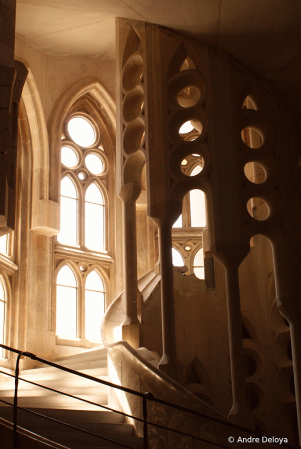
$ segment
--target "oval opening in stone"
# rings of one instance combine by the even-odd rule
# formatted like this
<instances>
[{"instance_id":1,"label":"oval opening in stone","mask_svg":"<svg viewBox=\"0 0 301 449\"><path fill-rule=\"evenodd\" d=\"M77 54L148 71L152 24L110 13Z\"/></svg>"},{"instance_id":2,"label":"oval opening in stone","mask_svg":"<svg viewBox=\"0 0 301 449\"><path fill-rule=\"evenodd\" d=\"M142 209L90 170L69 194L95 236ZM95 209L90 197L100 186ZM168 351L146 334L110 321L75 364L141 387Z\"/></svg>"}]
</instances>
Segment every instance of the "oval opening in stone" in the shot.
<instances>
[{"instance_id":1,"label":"oval opening in stone","mask_svg":"<svg viewBox=\"0 0 301 449\"><path fill-rule=\"evenodd\" d=\"M183 123L179 129L179 133L180 137L184 140L194 140L199 137L202 131L202 125L200 121L196 120L191 120Z\"/></svg>"},{"instance_id":2,"label":"oval opening in stone","mask_svg":"<svg viewBox=\"0 0 301 449\"><path fill-rule=\"evenodd\" d=\"M137 119L129 123L129 124L126 128L124 135L123 142L124 151L128 154L131 154L138 150L143 145L145 133L145 127L144 123L142 119L138 117Z\"/></svg>"},{"instance_id":3,"label":"oval opening in stone","mask_svg":"<svg viewBox=\"0 0 301 449\"><path fill-rule=\"evenodd\" d=\"M124 100L123 109L123 113L124 119L128 122L129 122L136 119L140 114L143 108L144 102L144 94L143 90L140 85L136 87L136 88L129 92L126 96Z\"/></svg>"},{"instance_id":4,"label":"oval opening in stone","mask_svg":"<svg viewBox=\"0 0 301 449\"><path fill-rule=\"evenodd\" d=\"M262 136L257 128L247 127L241 131L241 136L242 140L245 144L251 148L256 149L260 148L263 144L263 140Z\"/></svg>"},{"instance_id":5,"label":"oval opening in stone","mask_svg":"<svg viewBox=\"0 0 301 449\"><path fill-rule=\"evenodd\" d=\"M143 60L141 56L139 55L134 55L129 58L125 65L122 81L124 89L128 91L135 88L140 81L142 80L143 68Z\"/></svg>"},{"instance_id":6,"label":"oval opening in stone","mask_svg":"<svg viewBox=\"0 0 301 449\"><path fill-rule=\"evenodd\" d=\"M203 158L198 154L191 154L181 161L181 172L187 176L195 176L197 175L203 170L204 162ZM194 161L193 168L192 170L188 169L187 170L188 161L190 161L190 163L192 159ZM199 158L199 159L198 163L195 163L195 158ZM191 168L191 164L189 164L190 166Z\"/></svg>"},{"instance_id":7,"label":"oval opening in stone","mask_svg":"<svg viewBox=\"0 0 301 449\"><path fill-rule=\"evenodd\" d=\"M85 180L87 176L86 173L85 173L81 171L81 172L78 173L78 178L83 181L84 180Z\"/></svg>"},{"instance_id":8,"label":"oval opening in stone","mask_svg":"<svg viewBox=\"0 0 301 449\"><path fill-rule=\"evenodd\" d=\"M85 163L87 168L91 173L95 175L99 175L103 172L104 168L104 165L102 160L98 155L94 153L89 153L85 158Z\"/></svg>"},{"instance_id":9,"label":"oval opening in stone","mask_svg":"<svg viewBox=\"0 0 301 449\"><path fill-rule=\"evenodd\" d=\"M78 156L74 149L68 146L63 146L61 149L61 161L63 165L69 168L74 168L78 163Z\"/></svg>"},{"instance_id":10,"label":"oval opening in stone","mask_svg":"<svg viewBox=\"0 0 301 449\"><path fill-rule=\"evenodd\" d=\"M269 215L269 210L268 206L265 201L264 201L260 198L251 198L247 203L247 209L250 215L255 219L261 221L267 219Z\"/></svg>"},{"instance_id":11,"label":"oval opening in stone","mask_svg":"<svg viewBox=\"0 0 301 449\"><path fill-rule=\"evenodd\" d=\"M90 122L86 119L82 117L74 117L69 120L67 128L68 128L68 132L72 140L77 144L82 147L88 147L92 146L95 142L96 138L96 133L94 128Z\"/></svg>"},{"instance_id":12,"label":"oval opening in stone","mask_svg":"<svg viewBox=\"0 0 301 449\"><path fill-rule=\"evenodd\" d=\"M179 105L186 108L195 106L198 102L200 100L201 94L199 89L195 86L188 86L181 90L181 91L177 96L177 101Z\"/></svg>"},{"instance_id":13,"label":"oval opening in stone","mask_svg":"<svg viewBox=\"0 0 301 449\"><path fill-rule=\"evenodd\" d=\"M250 162L245 165L244 170L245 175L249 181L253 182L251 183L259 184L263 183L266 179L266 175L265 171L261 165L255 162Z\"/></svg>"}]
</instances>

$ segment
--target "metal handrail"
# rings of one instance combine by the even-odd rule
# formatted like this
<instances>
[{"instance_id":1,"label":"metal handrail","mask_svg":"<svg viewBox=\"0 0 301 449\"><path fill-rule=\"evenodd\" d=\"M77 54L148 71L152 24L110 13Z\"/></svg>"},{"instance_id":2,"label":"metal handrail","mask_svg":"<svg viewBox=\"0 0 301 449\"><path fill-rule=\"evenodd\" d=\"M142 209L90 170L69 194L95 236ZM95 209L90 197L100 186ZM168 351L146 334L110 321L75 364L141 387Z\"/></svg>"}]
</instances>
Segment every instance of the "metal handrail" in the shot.
<instances>
[{"instance_id":1,"label":"metal handrail","mask_svg":"<svg viewBox=\"0 0 301 449\"><path fill-rule=\"evenodd\" d=\"M103 380L94 377L63 366L43 358L39 357L32 353L15 349L6 345L0 344L3 349L18 354L16 362L15 375L0 371L1 373L15 378L14 411L14 429L13 448L17 449L17 413L18 409L28 412L84 432L111 442L117 443L124 447L131 449L130 447L120 443L92 433L68 424L18 406L17 404L18 398L18 384L19 380L23 381L54 392L77 399L82 401L120 414L127 417L134 419L143 423L143 437L144 449L148 449L148 425L171 431L181 435L190 437L224 449L229 449L229 446L225 446L219 443L217 443L161 425L147 421L147 402L148 400L162 404L181 411L189 413L194 415L242 432L259 437L263 436L257 432L238 425L234 423L210 416L210 415L160 399L148 392L144 393ZM19 377L19 364L21 356L28 357L42 363L77 376L126 392L142 398L143 402L143 419L125 413L66 393L33 382ZM282 446L292 449L296 449L296 447L287 443L282 443ZM5 401L0 400L2 402L13 405Z\"/></svg>"}]
</instances>

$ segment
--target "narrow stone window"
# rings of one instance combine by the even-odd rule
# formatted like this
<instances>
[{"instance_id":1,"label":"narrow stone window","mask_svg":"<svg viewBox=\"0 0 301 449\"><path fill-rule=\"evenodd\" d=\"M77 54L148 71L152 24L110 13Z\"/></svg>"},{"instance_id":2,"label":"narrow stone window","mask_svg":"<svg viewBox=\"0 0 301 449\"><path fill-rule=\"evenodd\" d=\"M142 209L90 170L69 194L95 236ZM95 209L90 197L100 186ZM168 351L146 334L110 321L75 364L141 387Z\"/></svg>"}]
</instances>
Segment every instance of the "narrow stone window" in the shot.
<instances>
[{"instance_id":1,"label":"narrow stone window","mask_svg":"<svg viewBox=\"0 0 301 449\"><path fill-rule=\"evenodd\" d=\"M73 339L77 337L77 284L76 279L70 267L65 264L60 270L57 277L57 296L56 319L56 334L60 337L71 338Z\"/></svg>"},{"instance_id":2,"label":"narrow stone window","mask_svg":"<svg viewBox=\"0 0 301 449\"><path fill-rule=\"evenodd\" d=\"M204 265L203 248L200 248L195 255L193 265L193 270L196 277L200 279L205 279L204 270Z\"/></svg>"},{"instance_id":3,"label":"narrow stone window","mask_svg":"<svg viewBox=\"0 0 301 449\"><path fill-rule=\"evenodd\" d=\"M92 183L88 188L86 192L85 199L85 246L89 248L101 251L105 250L104 249L104 201L103 196L100 190L96 184Z\"/></svg>"},{"instance_id":4,"label":"narrow stone window","mask_svg":"<svg viewBox=\"0 0 301 449\"><path fill-rule=\"evenodd\" d=\"M101 341L101 337L100 330L101 322L104 314L105 304L105 290L103 282L99 275L94 269L87 277L85 287L85 336L87 340L94 341Z\"/></svg>"},{"instance_id":5,"label":"narrow stone window","mask_svg":"<svg viewBox=\"0 0 301 449\"><path fill-rule=\"evenodd\" d=\"M77 206L78 198L77 192L73 181L67 176L62 179L61 186L61 221L60 223L61 227L60 232L57 240L68 245L77 245L77 224L78 220L77 216L78 204Z\"/></svg>"},{"instance_id":6,"label":"narrow stone window","mask_svg":"<svg viewBox=\"0 0 301 449\"><path fill-rule=\"evenodd\" d=\"M174 266L184 266L184 261L182 256L179 251L174 248L172 248L172 261Z\"/></svg>"},{"instance_id":7,"label":"narrow stone window","mask_svg":"<svg viewBox=\"0 0 301 449\"><path fill-rule=\"evenodd\" d=\"M3 276L0 276L0 342L1 344L5 344L5 329L6 309L6 304L7 302L5 284L3 278ZM3 354L3 351L1 349L0 354Z\"/></svg>"}]
</instances>

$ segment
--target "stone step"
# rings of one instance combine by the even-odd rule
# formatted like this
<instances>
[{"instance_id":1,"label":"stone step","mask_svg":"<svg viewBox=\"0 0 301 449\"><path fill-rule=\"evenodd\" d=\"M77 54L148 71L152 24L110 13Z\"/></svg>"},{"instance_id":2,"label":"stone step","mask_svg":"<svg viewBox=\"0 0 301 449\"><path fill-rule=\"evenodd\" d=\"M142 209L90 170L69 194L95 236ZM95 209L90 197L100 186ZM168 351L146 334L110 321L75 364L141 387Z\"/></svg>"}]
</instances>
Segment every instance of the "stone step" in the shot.
<instances>
[{"instance_id":1,"label":"stone step","mask_svg":"<svg viewBox=\"0 0 301 449\"><path fill-rule=\"evenodd\" d=\"M102 384L88 379L82 378L75 376L68 378L57 377L54 379L44 379L41 375L42 379L38 379L27 376L27 380L29 380L43 386L60 390L63 388L83 388L92 387L97 389L102 388L110 388ZM2 395L2 391L14 390L14 381L7 382L0 382L0 396ZM20 379L19 382L19 389L25 390L29 389L38 388L33 385ZM109 381L109 376L102 376L98 379L102 380Z\"/></svg>"},{"instance_id":2,"label":"stone step","mask_svg":"<svg viewBox=\"0 0 301 449\"><path fill-rule=\"evenodd\" d=\"M28 407L27 409L55 419L69 423L75 422L100 424L103 423L114 424L118 424L123 423L124 419L123 415L102 409L95 411L89 411L75 410L54 409L44 408L32 408ZM7 420L13 419L13 407L7 406L0 406L0 416ZM35 419L34 415L21 411L26 417L27 414Z\"/></svg>"},{"instance_id":3,"label":"stone step","mask_svg":"<svg viewBox=\"0 0 301 449\"><path fill-rule=\"evenodd\" d=\"M36 368L34 369L21 371L20 376L22 378L35 381L34 379L41 379L39 380L48 379L70 378L74 378L74 376L79 379L80 377L75 374L69 373L65 371L54 368ZM86 374L93 377L102 377L107 375L107 366L103 367L87 368L83 369L82 365L80 369L76 370L77 372L82 374Z\"/></svg>"},{"instance_id":4,"label":"stone step","mask_svg":"<svg viewBox=\"0 0 301 449\"><path fill-rule=\"evenodd\" d=\"M121 422L124 416L109 412L98 412L61 410L33 409L32 410L65 422L80 428L119 442L127 445L132 448L142 448L142 439L132 435L133 430L133 426ZM82 448L86 447L91 448L98 448L121 447L116 443L111 443L99 438L68 427L61 424L52 422L40 417L34 416L23 411L18 410L18 425L42 436L50 440L71 448ZM13 409L6 407L0 407L0 416L13 423Z\"/></svg>"},{"instance_id":5,"label":"stone step","mask_svg":"<svg viewBox=\"0 0 301 449\"><path fill-rule=\"evenodd\" d=\"M89 404L79 400L61 395L54 395L52 396L44 396L22 397L22 396L18 398L18 406L28 408L28 407L51 408L58 408L69 409L67 408L82 410L96 410L100 409L100 407ZM100 405L107 405L108 401L107 395L78 395L78 397L95 403ZM13 397L2 398L13 405Z\"/></svg>"}]
</instances>

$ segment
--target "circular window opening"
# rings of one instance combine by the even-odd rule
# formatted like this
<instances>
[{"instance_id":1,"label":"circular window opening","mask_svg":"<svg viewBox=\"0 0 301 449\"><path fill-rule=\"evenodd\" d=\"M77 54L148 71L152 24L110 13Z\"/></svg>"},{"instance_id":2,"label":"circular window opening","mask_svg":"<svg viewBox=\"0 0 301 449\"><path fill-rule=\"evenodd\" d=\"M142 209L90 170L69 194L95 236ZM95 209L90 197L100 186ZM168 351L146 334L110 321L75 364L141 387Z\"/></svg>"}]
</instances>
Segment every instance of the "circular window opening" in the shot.
<instances>
[{"instance_id":1,"label":"circular window opening","mask_svg":"<svg viewBox=\"0 0 301 449\"><path fill-rule=\"evenodd\" d=\"M78 178L82 181L86 179L87 177L86 173L81 171L81 172L78 173Z\"/></svg>"},{"instance_id":2,"label":"circular window opening","mask_svg":"<svg viewBox=\"0 0 301 449\"><path fill-rule=\"evenodd\" d=\"M245 165L244 170L245 175L249 181L253 182L251 183L259 184L263 183L266 179L266 175L265 171L261 165L255 162L250 162Z\"/></svg>"},{"instance_id":3,"label":"circular window opening","mask_svg":"<svg viewBox=\"0 0 301 449\"><path fill-rule=\"evenodd\" d=\"M88 268L88 266L87 265L82 263L82 264L79 265L79 268L81 272L86 272Z\"/></svg>"},{"instance_id":4,"label":"circular window opening","mask_svg":"<svg viewBox=\"0 0 301 449\"><path fill-rule=\"evenodd\" d=\"M199 89L195 86L189 86L185 88L178 94L177 99L177 101L179 105L186 108L191 107L196 105L200 99L201 95L201 93Z\"/></svg>"},{"instance_id":5,"label":"circular window opening","mask_svg":"<svg viewBox=\"0 0 301 449\"><path fill-rule=\"evenodd\" d=\"M61 161L63 165L69 168L74 168L78 163L78 156L74 150L71 147L67 146L63 146L61 150Z\"/></svg>"},{"instance_id":6,"label":"circular window opening","mask_svg":"<svg viewBox=\"0 0 301 449\"><path fill-rule=\"evenodd\" d=\"M244 143L251 148L256 149L260 148L261 147L263 143L263 139L260 133L256 128L246 127L241 132L241 137Z\"/></svg>"},{"instance_id":7,"label":"circular window opening","mask_svg":"<svg viewBox=\"0 0 301 449\"><path fill-rule=\"evenodd\" d=\"M248 201L247 205L247 209L250 215L255 219L261 221L267 219L269 215L269 209L266 203L260 198L252 198Z\"/></svg>"},{"instance_id":8,"label":"circular window opening","mask_svg":"<svg viewBox=\"0 0 301 449\"><path fill-rule=\"evenodd\" d=\"M85 158L85 163L87 168L92 174L96 175L100 175L104 170L104 165L102 159L97 155L93 153L89 153Z\"/></svg>"},{"instance_id":9,"label":"circular window opening","mask_svg":"<svg viewBox=\"0 0 301 449\"><path fill-rule=\"evenodd\" d=\"M73 141L77 144L82 147L88 147L92 146L95 142L96 138L96 134L95 130L90 121L82 117L74 117L69 120L67 128L68 128L68 132Z\"/></svg>"},{"instance_id":10,"label":"circular window opening","mask_svg":"<svg viewBox=\"0 0 301 449\"><path fill-rule=\"evenodd\" d=\"M187 121L184 123L182 125L179 129L179 133L180 137L184 140L190 140L190 141L194 140L199 137L202 131L202 125L200 121L198 120L190 120L192 121Z\"/></svg>"},{"instance_id":11,"label":"circular window opening","mask_svg":"<svg viewBox=\"0 0 301 449\"><path fill-rule=\"evenodd\" d=\"M189 245L185 245L184 248L186 251L189 251L193 248Z\"/></svg>"},{"instance_id":12,"label":"circular window opening","mask_svg":"<svg viewBox=\"0 0 301 449\"><path fill-rule=\"evenodd\" d=\"M186 159L183 159L181 163L182 166L186 166L188 163Z\"/></svg>"}]
</instances>

